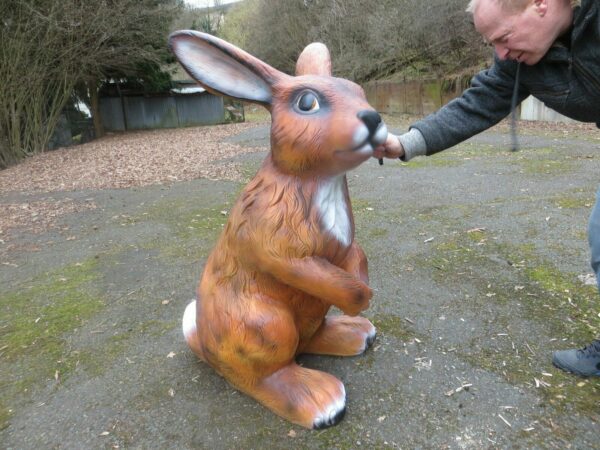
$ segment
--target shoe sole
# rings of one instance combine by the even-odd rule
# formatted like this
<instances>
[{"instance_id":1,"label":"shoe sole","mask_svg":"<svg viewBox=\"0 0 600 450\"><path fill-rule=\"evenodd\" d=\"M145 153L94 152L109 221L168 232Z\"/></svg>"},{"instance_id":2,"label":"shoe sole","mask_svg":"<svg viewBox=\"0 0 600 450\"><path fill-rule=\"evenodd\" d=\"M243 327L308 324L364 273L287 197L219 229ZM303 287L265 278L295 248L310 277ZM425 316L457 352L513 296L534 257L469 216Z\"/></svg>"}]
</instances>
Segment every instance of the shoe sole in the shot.
<instances>
[{"instance_id":1,"label":"shoe sole","mask_svg":"<svg viewBox=\"0 0 600 450\"><path fill-rule=\"evenodd\" d=\"M566 372L571 373L580 377L586 378L596 376L600 376L600 371L598 371L594 373L589 374L585 374L576 370L559 364L553 360L552 363L555 367L561 370Z\"/></svg>"}]
</instances>

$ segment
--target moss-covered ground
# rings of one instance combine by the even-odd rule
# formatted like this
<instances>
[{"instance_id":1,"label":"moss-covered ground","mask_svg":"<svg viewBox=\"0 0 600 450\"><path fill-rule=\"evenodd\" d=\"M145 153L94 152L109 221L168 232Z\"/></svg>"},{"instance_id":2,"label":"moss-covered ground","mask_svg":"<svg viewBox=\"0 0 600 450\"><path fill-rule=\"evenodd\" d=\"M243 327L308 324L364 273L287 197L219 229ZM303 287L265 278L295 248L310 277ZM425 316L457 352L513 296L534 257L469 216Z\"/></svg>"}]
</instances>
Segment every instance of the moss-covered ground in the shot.
<instances>
[{"instance_id":1,"label":"moss-covered ground","mask_svg":"<svg viewBox=\"0 0 600 450\"><path fill-rule=\"evenodd\" d=\"M0 341L0 441L3 448L209 448L213 449L500 448L595 448L600 440L600 381L567 375L551 365L552 350L582 346L600 335L599 296L596 287L584 284L579 277L589 272L585 224L595 196L600 158L594 155L597 136L550 136L531 132L517 154L506 149L507 135L487 134L432 157L408 161L368 162L348 175L358 242L367 253L373 298L365 314L378 329L378 337L366 354L351 358L302 356L300 364L329 372L344 382L347 394L347 416L337 427L312 432L284 421L233 388L189 351L180 333L180 318L187 303L192 300L203 264L225 224L243 184L204 180L138 189L64 194L76 199L94 198L97 211L76 213L59 218L70 232L15 233L0 251ZM247 180L258 168L262 157L249 155L241 163ZM259 123L266 121L261 111L249 111L246 116ZM391 128L405 124L401 117Z\"/></svg>"}]
</instances>

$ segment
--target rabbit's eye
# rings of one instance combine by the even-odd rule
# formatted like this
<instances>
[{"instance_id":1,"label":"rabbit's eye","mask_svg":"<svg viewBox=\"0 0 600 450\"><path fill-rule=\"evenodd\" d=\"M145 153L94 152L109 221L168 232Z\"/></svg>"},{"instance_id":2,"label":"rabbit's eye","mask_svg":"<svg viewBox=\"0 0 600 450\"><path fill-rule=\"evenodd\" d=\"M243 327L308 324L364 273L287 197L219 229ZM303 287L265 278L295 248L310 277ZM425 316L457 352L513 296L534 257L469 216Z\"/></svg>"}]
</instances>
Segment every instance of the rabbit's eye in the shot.
<instances>
[{"instance_id":1,"label":"rabbit's eye","mask_svg":"<svg viewBox=\"0 0 600 450\"><path fill-rule=\"evenodd\" d=\"M297 104L298 109L303 112L315 112L319 110L320 106L317 98L315 94L311 92L304 92L299 98Z\"/></svg>"}]
</instances>

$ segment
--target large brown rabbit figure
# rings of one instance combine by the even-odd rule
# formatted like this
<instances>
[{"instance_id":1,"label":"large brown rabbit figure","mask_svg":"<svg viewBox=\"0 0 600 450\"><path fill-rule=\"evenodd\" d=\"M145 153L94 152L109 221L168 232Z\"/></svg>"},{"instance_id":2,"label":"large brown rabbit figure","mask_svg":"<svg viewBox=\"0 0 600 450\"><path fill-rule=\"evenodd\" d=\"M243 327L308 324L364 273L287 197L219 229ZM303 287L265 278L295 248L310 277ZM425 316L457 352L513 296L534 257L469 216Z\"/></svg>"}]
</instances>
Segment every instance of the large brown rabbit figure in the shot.
<instances>
[{"instance_id":1,"label":"large brown rabbit figure","mask_svg":"<svg viewBox=\"0 0 600 450\"><path fill-rule=\"evenodd\" d=\"M286 75L238 48L213 36L193 31L178 31L169 36L170 47L189 74L212 93L261 104L272 113L271 150L255 177L244 189L232 210L227 224L207 262L197 292L197 300L188 305L183 316L183 331L188 344L198 357L210 365L233 385L284 418L308 428L322 428L337 424L345 413L345 388L341 381L327 373L298 366L294 359L301 353L349 356L363 353L375 339L375 329L368 319L356 316L368 307L373 293L368 286L367 261L363 251L354 241L354 223L345 173L371 157L374 148L386 140L387 130L379 115L370 107L361 88L352 82L332 77L329 52L323 44L310 44L299 56L295 76ZM332 305L345 314L325 317Z\"/></svg>"}]
</instances>

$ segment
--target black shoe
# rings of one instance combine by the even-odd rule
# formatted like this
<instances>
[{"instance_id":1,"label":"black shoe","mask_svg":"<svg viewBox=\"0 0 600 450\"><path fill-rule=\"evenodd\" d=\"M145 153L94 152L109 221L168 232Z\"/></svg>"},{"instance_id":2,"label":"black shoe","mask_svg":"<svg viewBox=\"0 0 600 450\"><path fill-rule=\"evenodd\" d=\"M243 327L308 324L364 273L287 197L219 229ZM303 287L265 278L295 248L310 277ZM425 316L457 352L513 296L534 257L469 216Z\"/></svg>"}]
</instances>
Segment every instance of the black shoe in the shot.
<instances>
[{"instance_id":1,"label":"black shoe","mask_svg":"<svg viewBox=\"0 0 600 450\"><path fill-rule=\"evenodd\" d=\"M583 377L594 376L600 376L600 340L595 340L590 344L581 349L572 349L553 352L553 364L560 369L570 372Z\"/></svg>"}]
</instances>

